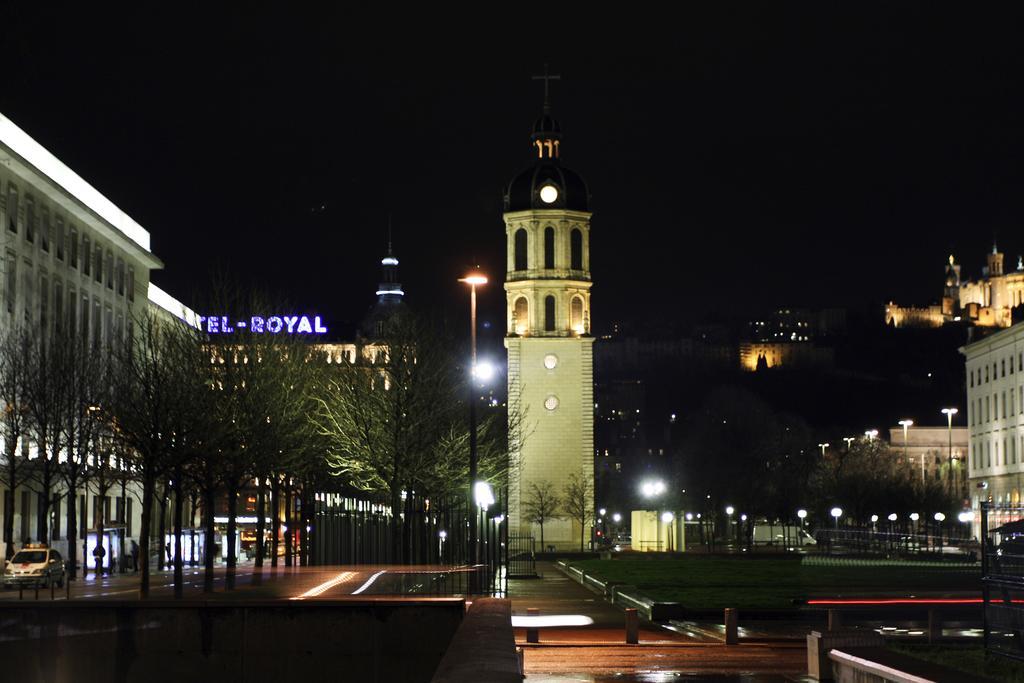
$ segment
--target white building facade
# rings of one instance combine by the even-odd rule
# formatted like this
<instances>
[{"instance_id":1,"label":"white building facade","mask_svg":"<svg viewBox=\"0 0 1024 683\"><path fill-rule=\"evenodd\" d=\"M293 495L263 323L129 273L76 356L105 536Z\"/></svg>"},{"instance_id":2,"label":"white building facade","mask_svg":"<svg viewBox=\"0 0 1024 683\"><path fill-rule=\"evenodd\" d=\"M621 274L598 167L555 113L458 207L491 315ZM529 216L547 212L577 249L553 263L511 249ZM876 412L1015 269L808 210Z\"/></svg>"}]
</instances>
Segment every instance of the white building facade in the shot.
<instances>
[{"instance_id":1,"label":"white building facade","mask_svg":"<svg viewBox=\"0 0 1024 683\"><path fill-rule=\"evenodd\" d=\"M969 443L968 465L970 498L977 526L979 519L978 511L980 503L986 501L1000 507L1021 505L1021 495L1024 488L1024 324L1016 324L967 345L961 349L966 361ZM1014 512L997 512L992 526L1018 517Z\"/></svg>"},{"instance_id":2,"label":"white building facade","mask_svg":"<svg viewBox=\"0 0 1024 683\"><path fill-rule=\"evenodd\" d=\"M40 335L53 333L78 335L98 347L132 333L133 321L151 305L150 272L163 266L151 250L148 232L10 120L0 114L0 334L24 326ZM49 543L67 557L74 550L79 561L93 549L80 547L84 539L94 547L97 535L88 536L101 520L108 530L103 541L116 560L127 554L130 541L139 537L141 505L133 485L113 487L102 496L85 486L71 502L59 479L51 492L49 539L39 539L40 492L31 480L11 490L0 483L0 524L6 511L13 510L13 537L1 539L0 553L30 541ZM67 548L67 511L70 504L77 505L79 549ZM170 296L153 287L161 311L187 310ZM37 450L28 443L0 443L0 459L6 458L13 447L32 456Z\"/></svg>"}]
</instances>

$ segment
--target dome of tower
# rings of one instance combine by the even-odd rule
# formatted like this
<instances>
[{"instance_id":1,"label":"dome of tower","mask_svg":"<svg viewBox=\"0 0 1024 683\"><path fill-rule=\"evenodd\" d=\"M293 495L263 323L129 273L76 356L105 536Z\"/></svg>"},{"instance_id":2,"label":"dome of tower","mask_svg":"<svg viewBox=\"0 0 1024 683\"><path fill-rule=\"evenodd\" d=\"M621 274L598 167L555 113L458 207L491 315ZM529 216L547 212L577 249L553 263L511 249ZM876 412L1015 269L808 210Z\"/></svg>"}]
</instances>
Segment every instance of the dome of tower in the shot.
<instances>
[{"instance_id":1,"label":"dome of tower","mask_svg":"<svg viewBox=\"0 0 1024 683\"><path fill-rule=\"evenodd\" d=\"M588 187L580 175L558 163L556 159L538 159L537 163L517 174L506 187L504 195L504 212L538 209L565 209L583 211L589 211L590 196Z\"/></svg>"}]
</instances>

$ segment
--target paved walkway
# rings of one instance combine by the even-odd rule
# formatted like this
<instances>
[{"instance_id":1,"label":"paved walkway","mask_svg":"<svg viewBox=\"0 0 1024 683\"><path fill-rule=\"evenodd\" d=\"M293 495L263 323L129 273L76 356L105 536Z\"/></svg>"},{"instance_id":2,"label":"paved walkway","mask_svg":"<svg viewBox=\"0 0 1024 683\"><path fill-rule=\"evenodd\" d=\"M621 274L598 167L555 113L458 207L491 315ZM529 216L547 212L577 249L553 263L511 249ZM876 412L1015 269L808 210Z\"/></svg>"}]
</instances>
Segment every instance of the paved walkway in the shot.
<instances>
[{"instance_id":1,"label":"paved walkway","mask_svg":"<svg viewBox=\"0 0 1024 683\"><path fill-rule=\"evenodd\" d=\"M592 625L576 627L553 627L540 629L540 644L526 644L525 629L515 629L517 645L523 647L527 680L535 682L552 681L654 681L666 676L700 676L700 680L787 681L803 680L806 669L806 649L802 643L762 643L728 646L718 643L701 642L685 634L671 631L654 624L641 622L640 645L625 645L624 610L605 601L602 597L570 579L549 562L537 562L537 569L542 578L510 580L508 588L514 615L526 615L528 607L538 608L541 615L583 615L593 619Z\"/></svg>"}]
</instances>

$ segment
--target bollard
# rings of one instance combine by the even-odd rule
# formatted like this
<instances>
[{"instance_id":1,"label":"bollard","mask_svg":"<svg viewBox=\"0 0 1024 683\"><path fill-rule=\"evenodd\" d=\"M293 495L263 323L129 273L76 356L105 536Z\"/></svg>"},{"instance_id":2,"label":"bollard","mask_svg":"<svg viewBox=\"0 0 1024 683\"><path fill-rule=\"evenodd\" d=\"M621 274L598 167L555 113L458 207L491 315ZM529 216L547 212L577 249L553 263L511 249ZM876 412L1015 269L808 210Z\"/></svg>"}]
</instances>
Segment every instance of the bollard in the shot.
<instances>
[{"instance_id":1,"label":"bollard","mask_svg":"<svg viewBox=\"0 0 1024 683\"><path fill-rule=\"evenodd\" d=\"M539 630L535 627L528 627L526 631L527 635L527 643L539 643ZM527 611L528 616L539 616L539 608L528 608Z\"/></svg>"},{"instance_id":2,"label":"bollard","mask_svg":"<svg viewBox=\"0 0 1024 683\"><path fill-rule=\"evenodd\" d=\"M827 609L827 631L837 631L842 629L842 619L841 612L836 609Z\"/></svg>"},{"instance_id":3,"label":"bollard","mask_svg":"<svg viewBox=\"0 0 1024 683\"><path fill-rule=\"evenodd\" d=\"M517 654L518 662L519 673L521 678L526 678L524 673L525 669L524 653L524 649L519 646L516 650Z\"/></svg>"},{"instance_id":4,"label":"bollard","mask_svg":"<svg viewBox=\"0 0 1024 683\"><path fill-rule=\"evenodd\" d=\"M734 645L738 644L738 625L737 610L734 608L727 608L724 610L725 642L726 645Z\"/></svg>"},{"instance_id":5,"label":"bollard","mask_svg":"<svg viewBox=\"0 0 1024 683\"><path fill-rule=\"evenodd\" d=\"M627 644L638 644L639 638L639 626L638 613L636 608L625 608L625 638Z\"/></svg>"},{"instance_id":6,"label":"bollard","mask_svg":"<svg viewBox=\"0 0 1024 683\"><path fill-rule=\"evenodd\" d=\"M927 630L929 644L935 643L941 640L942 636L942 624L941 619L935 609L930 609L928 612L928 632Z\"/></svg>"}]
</instances>

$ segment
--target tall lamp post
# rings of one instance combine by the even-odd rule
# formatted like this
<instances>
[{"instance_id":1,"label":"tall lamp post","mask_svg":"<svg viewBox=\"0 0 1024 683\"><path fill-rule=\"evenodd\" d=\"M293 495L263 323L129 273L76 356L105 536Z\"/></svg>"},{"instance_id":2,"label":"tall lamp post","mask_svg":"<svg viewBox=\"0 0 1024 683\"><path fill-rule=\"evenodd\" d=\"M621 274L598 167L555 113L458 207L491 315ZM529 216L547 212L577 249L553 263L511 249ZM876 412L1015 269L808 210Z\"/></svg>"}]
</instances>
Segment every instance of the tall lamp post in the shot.
<instances>
[{"instance_id":1,"label":"tall lamp post","mask_svg":"<svg viewBox=\"0 0 1024 683\"><path fill-rule=\"evenodd\" d=\"M476 391L475 385L476 365L476 339L477 335L476 314L476 287L484 285L488 282L487 277L477 270L458 280L470 285L471 339L471 375L469 385L470 431L470 451L469 474L468 508L471 512L469 522L469 557L471 562L475 564L478 560L477 547L477 516L474 509L475 501L474 493L477 480L478 461L477 440Z\"/></svg>"},{"instance_id":2,"label":"tall lamp post","mask_svg":"<svg viewBox=\"0 0 1024 683\"><path fill-rule=\"evenodd\" d=\"M954 494L955 483L953 473L952 442L952 420L954 415L958 413L958 409L954 407L940 409L942 413L947 416L948 426L948 466L949 470L948 477L950 489L950 493Z\"/></svg>"},{"instance_id":3,"label":"tall lamp post","mask_svg":"<svg viewBox=\"0 0 1024 683\"><path fill-rule=\"evenodd\" d=\"M830 444L826 442L822 443L817 444L821 448L822 454L823 458L824 457L826 453L826 449L830 446Z\"/></svg>"},{"instance_id":4,"label":"tall lamp post","mask_svg":"<svg viewBox=\"0 0 1024 683\"><path fill-rule=\"evenodd\" d=\"M903 428L904 444L904 453L905 457L909 462L908 447L908 428L914 424L913 420L909 419L903 419L897 423ZM924 456L922 452L921 463L921 473L922 483L923 485L925 480L924 465Z\"/></svg>"}]
</instances>

